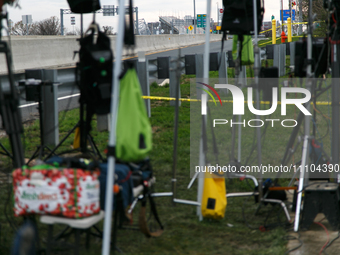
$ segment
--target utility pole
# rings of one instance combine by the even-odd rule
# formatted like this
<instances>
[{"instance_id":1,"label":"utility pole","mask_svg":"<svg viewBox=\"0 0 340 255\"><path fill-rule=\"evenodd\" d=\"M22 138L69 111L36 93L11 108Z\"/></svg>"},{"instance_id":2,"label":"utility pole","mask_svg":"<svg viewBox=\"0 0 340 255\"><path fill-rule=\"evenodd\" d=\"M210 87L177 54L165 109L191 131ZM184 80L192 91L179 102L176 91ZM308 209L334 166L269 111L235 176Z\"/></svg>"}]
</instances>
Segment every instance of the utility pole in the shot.
<instances>
[{"instance_id":1,"label":"utility pole","mask_svg":"<svg viewBox=\"0 0 340 255\"><path fill-rule=\"evenodd\" d=\"M193 0L194 6L194 34L196 34L196 15L195 4L195 0Z\"/></svg>"},{"instance_id":2,"label":"utility pole","mask_svg":"<svg viewBox=\"0 0 340 255\"><path fill-rule=\"evenodd\" d=\"M302 0L299 0L299 23L303 22L302 21ZM298 34L301 35L302 33L302 24L299 24Z\"/></svg>"},{"instance_id":3,"label":"utility pole","mask_svg":"<svg viewBox=\"0 0 340 255\"><path fill-rule=\"evenodd\" d=\"M281 27L280 31L282 32L283 26L283 0L281 0L281 25L280 29Z\"/></svg>"},{"instance_id":4,"label":"utility pole","mask_svg":"<svg viewBox=\"0 0 340 255\"><path fill-rule=\"evenodd\" d=\"M216 2L217 6L217 27L219 24L219 11L218 2Z\"/></svg>"}]
</instances>

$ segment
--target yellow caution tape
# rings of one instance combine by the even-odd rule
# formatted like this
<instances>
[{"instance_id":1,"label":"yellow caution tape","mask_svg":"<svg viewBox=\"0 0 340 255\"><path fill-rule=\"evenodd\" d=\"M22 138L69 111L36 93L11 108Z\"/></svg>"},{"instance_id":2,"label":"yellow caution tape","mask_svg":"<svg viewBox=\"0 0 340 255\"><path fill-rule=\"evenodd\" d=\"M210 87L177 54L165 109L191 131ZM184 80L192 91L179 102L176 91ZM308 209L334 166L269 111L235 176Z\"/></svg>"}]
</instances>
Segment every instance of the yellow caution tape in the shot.
<instances>
[{"instance_id":1,"label":"yellow caution tape","mask_svg":"<svg viewBox=\"0 0 340 255\"><path fill-rule=\"evenodd\" d=\"M271 39L270 41L264 43L257 46L261 46L272 43Z\"/></svg>"},{"instance_id":2,"label":"yellow caution tape","mask_svg":"<svg viewBox=\"0 0 340 255\"><path fill-rule=\"evenodd\" d=\"M148 96L144 96L141 98L146 99L161 101L174 101L177 99L173 97L164 97ZM199 99L180 98L179 98L179 101L190 102L201 102L201 100ZM333 104L331 102L323 101L318 101L317 100L316 105L329 105ZM268 105L272 103L268 101L267 101L260 101L260 104L263 104ZM233 100L220 100L224 103L233 103ZM213 100L208 100L208 102L213 102ZM278 104L281 104L280 100L279 102L278 100ZM249 103L246 101L244 101L244 103ZM310 103L313 104L313 102Z\"/></svg>"},{"instance_id":3,"label":"yellow caution tape","mask_svg":"<svg viewBox=\"0 0 340 255\"><path fill-rule=\"evenodd\" d=\"M261 31L260 34L263 33L268 32L266 31L271 31L272 29L273 28L266 30L265 31Z\"/></svg>"}]
</instances>

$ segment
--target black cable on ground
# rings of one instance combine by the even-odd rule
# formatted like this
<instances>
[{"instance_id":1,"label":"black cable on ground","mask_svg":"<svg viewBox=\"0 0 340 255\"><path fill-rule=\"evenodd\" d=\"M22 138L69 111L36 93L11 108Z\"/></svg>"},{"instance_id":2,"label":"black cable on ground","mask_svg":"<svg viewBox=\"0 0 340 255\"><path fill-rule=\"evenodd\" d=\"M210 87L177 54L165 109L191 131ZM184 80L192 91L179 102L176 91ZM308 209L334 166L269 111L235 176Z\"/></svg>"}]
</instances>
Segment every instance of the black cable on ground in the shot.
<instances>
[{"instance_id":1,"label":"black cable on ground","mask_svg":"<svg viewBox=\"0 0 340 255\"><path fill-rule=\"evenodd\" d=\"M339 231L337 236L328 243L325 247L322 252L327 255L328 255L326 251L327 248L331 246L331 245L335 240L339 239L340 235L340 231Z\"/></svg>"},{"instance_id":2,"label":"black cable on ground","mask_svg":"<svg viewBox=\"0 0 340 255\"><path fill-rule=\"evenodd\" d=\"M297 237L290 235L285 236L284 239L289 241L290 240L297 240L299 241L299 245L289 250L285 253L283 254L285 255L289 254L289 253L298 249L301 247L302 247L303 243L303 242L300 238L301 236L299 232L296 233L298 233L298 237Z\"/></svg>"}]
</instances>

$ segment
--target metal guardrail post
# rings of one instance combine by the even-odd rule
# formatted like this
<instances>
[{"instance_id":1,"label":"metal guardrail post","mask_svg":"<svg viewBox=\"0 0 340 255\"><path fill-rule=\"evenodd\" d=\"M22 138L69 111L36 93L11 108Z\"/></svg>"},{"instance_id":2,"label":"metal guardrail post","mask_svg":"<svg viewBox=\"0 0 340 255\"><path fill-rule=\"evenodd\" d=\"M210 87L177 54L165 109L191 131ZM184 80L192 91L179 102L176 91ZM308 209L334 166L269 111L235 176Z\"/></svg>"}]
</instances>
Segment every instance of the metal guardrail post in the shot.
<instances>
[{"instance_id":1,"label":"metal guardrail post","mask_svg":"<svg viewBox=\"0 0 340 255\"><path fill-rule=\"evenodd\" d=\"M110 115L108 114L104 114L106 115L97 115L97 131L99 132L106 131L110 130Z\"/></svg>"},{"instance_id":2,"label":"metal guardrail post","mask_svg":"<svg viewBox=\"0 0 340 255\"><path fill-rule=\"evenodd\" d=\"M284 76L285 74L285 68L286 58L285 60L286 54L286 45L284 44L274 45L274 51L273 49L274 57L273 66L278 68L279 72L279 76Z\"/></svg>"},{"instance_id":3,"label":"metal guardrail post","mask_svg":"<svg viewBox=\"0 0 340 255\"><path fill-rule=\"evenodd\" d=\"M176 98L176 82L180 82L181 81L177 81L177 72L176 68L177 68L176 60L175 58L171 58L170 63L169 85L170 93L170 97ZM174 106L176 105L176 101L170 101L170 106ZM181 91L179 88L179 98L181 98ZM181 101L179 101L179 106L181 106Z\"/></svg>"},{"instance_id":4,"label":"metal guardrail post","mask_svg":"<svg viewBox=\"0 0 340 255\"><path fill-rule=\"evenodd\" d=\"M58 77L56 69L25 69L25 75L26 79L32 78L37 79L44 81L49 81L54 84L50 86L46 86L42 87L42 98L43 116L38 116L43 119L43 128L44 132L43 137L45 145L52 146L56 146L59 142L59 133L58 110Z\"/></svg>"},{"instance_id":5,"label":"metal guardrail post","mask_svg":"<svg viewBox=\"0 0 340 255\"><path fill-rule=\"evenodd\" d=\"M290 45L290 66L295 66L295 42L291 42Z\"/></svg>"},{"instance_id":6,"label":"metal guardrail post","mask_svg":"<svg viewBox=\"0 0 340 255\"><path fill-rule=\"evenodd\" d=\"M203 79L203 54L196 54L196 79ZM202 90L198 89L196 89L197 95L197 99L201 99Z\"/></svg>"},{"instance_id":7,"label":"metal guardrail post","mask_svg":"<svg viewBox=\"0 0 340 255\"><path fill-rule=\"evenodd\" d=\"M220 54L219 52L218 58L221 61L218 72L219 72L219 80L220 84L227 84L228 82L227 62L227 59L226 52L221 52ZM225 91L228 92L227 88Z\"/></svg>"},{"instance_id":8,"label":"metal guardrail post","mask_svg":"<svg viewBox=\"0 0 340 255\"><path fill-rule=\"evenodd\" d=\"M285 44L281 44L280 47L280 57L281 71L280 76L284 76L286 73L286 46Z\"/></svg>"},{"instance_id":9,"label":"metal guardrail post","mask_svg":"<svg viewBox=\"0 0 340 255\"><path fill-rule=\"evenodd\" d=\"M138 60L137 64L138 76L142 91L143 95L146 96L150 96L149 76L149 72L148 61L146 61L145 56L145 52L138 52ZM145 99L145 102L148 116L151 117L151 110L150 99Z\"/></svg>"},{"instance_id":10,"label":"metal guardrail post","mask_svg":"<svg viewBox=\"0 0 340 255\"><path fill-rule=\"evenodd\" d=\"M52 69L48 70L44 69L44 79L52 81L54 84L51 86L47 86L43 88L43 95L44 104L43 102L44 111L43 109L44 115L44 140L46 145L56 146L59 142L59 135L58 102L58 86L59 86L57 78L57 69Z\"/></svg>"}]
</instances>

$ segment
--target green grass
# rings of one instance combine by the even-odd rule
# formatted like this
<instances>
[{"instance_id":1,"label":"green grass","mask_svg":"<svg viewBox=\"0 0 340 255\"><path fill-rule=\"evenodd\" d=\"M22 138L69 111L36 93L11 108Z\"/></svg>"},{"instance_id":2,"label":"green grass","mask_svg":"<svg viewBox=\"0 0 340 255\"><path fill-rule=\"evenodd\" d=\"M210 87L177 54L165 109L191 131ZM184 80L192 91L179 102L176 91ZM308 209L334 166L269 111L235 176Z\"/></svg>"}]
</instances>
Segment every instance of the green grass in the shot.
<instances>
[{"instance_id":1,"label":"green grass","mask_svg":"<svg viewBox=\"0 0 340 255\"><path fill-rule=\"evenodd\" d=\"M118 230L117 245L126 254L219 254L250 254L255 255L284 254L286 250L285 229L281 227L261 233L257 228L265 223L265 218L269 215L266 225L277 224L278 217L283 223L285 218L281 209L268 205L262 208L258 215L253 215L258 205L254 203L254 198L229 198L224 219L218 221L205 219L200 223L196 215L196 207L178 204L173 206L170 197L156 199L157 206L160 217L165 227L165 231L161 237L155 238L145 238L140 231L124 230ZM151 122L153 130L153 149L150 155L157 181L155 188L157 192L171 192L171 186L173 155L174 107L170 106L168 101L151 101L152 113ZM182 102L179 112L179 125L177 163L177 198L196 200L197 180L191 189L186 188L190 180L189 170L190 164L190 133L191 111L189 102ZM8 254L13 237L14 232L2 212L6 211L10 221L18 225L22 222L22 218L14 218L10 202L5 210L5 202L11 188L7 183L0 183L2 189L0 207L0 222L1 226L0 243L0 254ZM268 130L263 146L263 163L279 164L288 138L291 130L277 129ZM39 142L39 135L38 122L36 121L25 126L25 154L28 158L35 149ZM64 137L67 133L78 121L79 110L72 110L66 113L60 113L60 138ZM227 192L253 191L253 185L237 179L226 180ZM92 135L101 152L107 146L108 132L96 132L96 121L94 118ZM249 154L254 135L254 129L245 128L242 137L243 155ZM185 98L190 97L190 79L195 76L181 76L181 97ZM169 96L169 88L157 86L153 83L150 88L152 96ZM99 254L101 250L101 240L93 237L90 251L80 253L92 255ZM38 223L39 231L43 248L46 244L46 226ZM318 130L323 136L326 131L323 118L318 116ZM73 141L73 133L60 149L61 151L70 149ZM230 145L230 133L220 135L225 137L226 147ZM289 118L297 114L293 108L289 108ZM219 140L220 151L226 150L225 144ZM4 138L0 141L8 147L8 139ZM218 77L218 72L211 72L210 77ZM328 152L329 149L329 141L323 145ZM323 112L327 114L327 107L319 107ZM138 218L138 210L134 211L134 220ZM327 101L326 93L319 101ZM249 228L243 218L245 218L250 225L256 229ZM228 69L229 77L233 74L233 69ZM256 159L256 151L250 160ZM8 159L1 157L2 160L8 163ZM69 254L64 252L58 252L54 254ZM247 111L245 118L250 118ZM86 239L82 235L82 242ZM218 130L217 134L224 131ZM3 172L9 171L3 168Z\"/></svg>"}]
</instances>

